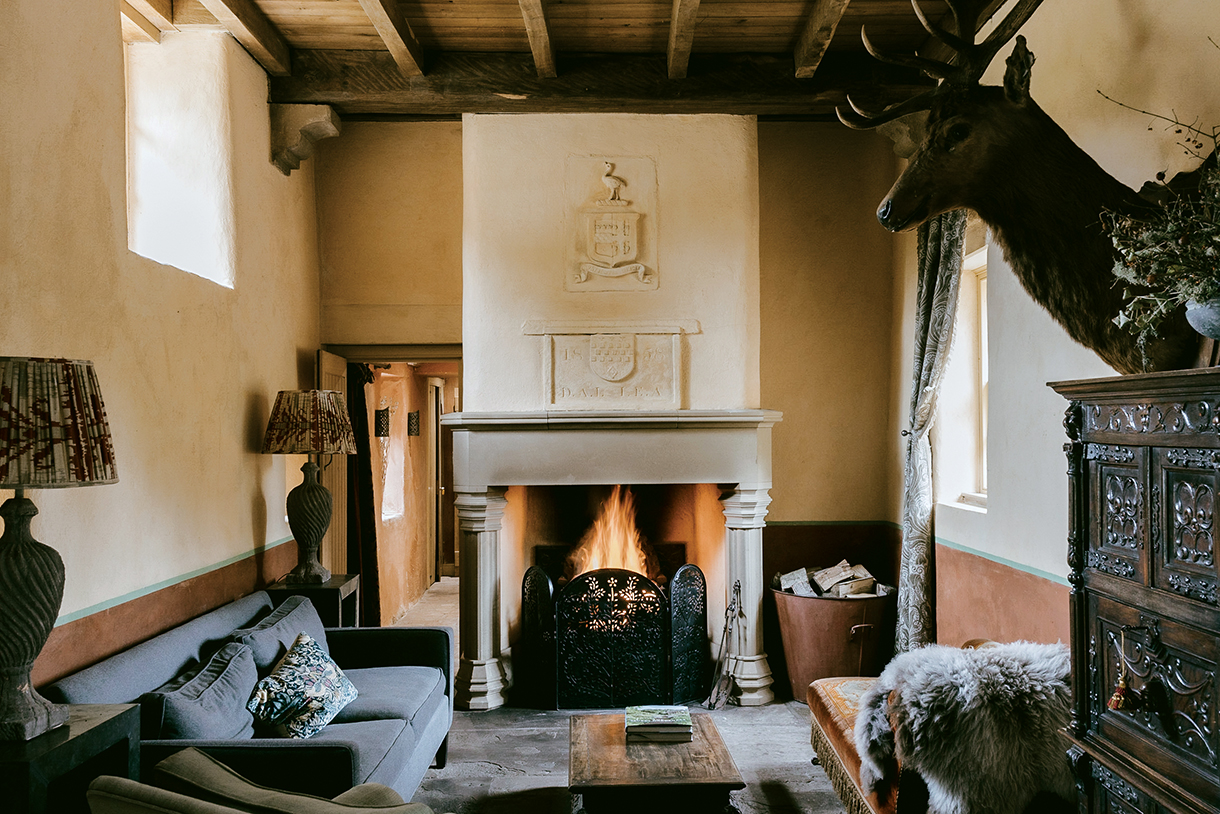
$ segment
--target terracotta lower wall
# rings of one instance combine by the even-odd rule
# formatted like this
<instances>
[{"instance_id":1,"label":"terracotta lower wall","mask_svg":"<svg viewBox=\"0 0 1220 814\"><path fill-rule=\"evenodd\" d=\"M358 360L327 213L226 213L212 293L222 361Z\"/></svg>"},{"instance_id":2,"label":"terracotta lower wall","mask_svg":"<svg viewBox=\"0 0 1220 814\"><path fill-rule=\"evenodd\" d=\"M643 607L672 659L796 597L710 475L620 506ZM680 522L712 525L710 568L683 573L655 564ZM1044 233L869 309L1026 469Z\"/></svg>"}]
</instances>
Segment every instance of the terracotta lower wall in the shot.
<instances>
[{"instance_id":1,"label":"terracotta lower wall","mask_svg":"<svg viewBox=\"0 0 1220 814\"><path fill-rule=\"evenodd\" d=\"M294 567L297 561L297 546L290 542L257 552L252 556L121 604L54 628L33 669L32 684L39 686L52 682L229 602L258 590L277 580Z\"/></svg>"},{"instance_id":2,"label":"terracotta lower wall","mask_svg":"<svg viewBox=\"0 0 1220 814\"><path fill-rule=\"evenodd\" d=\"M1003 642L1022 640L1051 643L1070 641L1068 586L977 555L937 543L936 548L936 588L937 638L940 643L957 646L973 638L985 638Z\"/></svg>"}]
</instances>

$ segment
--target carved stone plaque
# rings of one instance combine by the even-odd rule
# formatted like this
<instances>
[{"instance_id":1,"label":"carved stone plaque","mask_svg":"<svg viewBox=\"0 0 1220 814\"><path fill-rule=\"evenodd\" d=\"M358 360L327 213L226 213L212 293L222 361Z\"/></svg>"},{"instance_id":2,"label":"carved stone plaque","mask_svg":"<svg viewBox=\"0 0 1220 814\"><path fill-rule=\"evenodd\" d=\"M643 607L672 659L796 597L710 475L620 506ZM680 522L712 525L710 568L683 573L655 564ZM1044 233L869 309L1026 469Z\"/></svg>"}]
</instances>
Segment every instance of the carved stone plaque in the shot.
<instances>
[{"instance_id":1,"label":"carved stone plaque","mask_svg":"<svg viewBox=\"0 0 1220 814\"><path fill-rule=\"evenodd\" d=\"M553 382L551 390L551 406L560 409L678 409L675 366L677 336L650 334L617 334L613 335L553 336Z\"/></svg>"},{"instance_id":2,"label":"carved stone plaque","mask_svg":"<svg viewBox=\"0 0 1220 814\"><path fill-rule=\"evenodd\" d=\"M564 289L573 292L649 291L658 288L656 237L656 169L652 158L597 156L568 156L565 174L569 246L564 265Z\"/></svg>"}]
</instances>

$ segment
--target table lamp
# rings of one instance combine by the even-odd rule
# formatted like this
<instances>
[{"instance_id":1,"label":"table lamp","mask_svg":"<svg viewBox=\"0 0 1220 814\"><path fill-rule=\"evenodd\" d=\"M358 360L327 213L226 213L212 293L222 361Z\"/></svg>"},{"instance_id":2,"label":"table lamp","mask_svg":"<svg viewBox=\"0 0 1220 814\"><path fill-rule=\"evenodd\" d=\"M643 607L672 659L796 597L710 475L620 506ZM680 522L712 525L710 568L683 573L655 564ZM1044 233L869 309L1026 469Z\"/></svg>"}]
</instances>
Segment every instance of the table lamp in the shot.
<instances>
[{"instance_id":1,"label":"table lamp","mask_svg":"<svg viewBox=\"0 0 1220 814\"><path fill-rule=\"evenodd\" d=\"M27 489L62 488L115 483L117 479L112 441L92 362L61 359L0 357L0 488L16 490L0 508L5 527L0 540L0 741L25 741L67 722L68 706L51 704L31 687L30 672L53 627L62 603L65 573L62 557L53 549L33 539L29 525L38 511L25 494Z\"/></svg>"},{"instance_id":2,"label":"table lamp","mask_svg":"<svg viewBox=\"0 0 1220 814\"><path fill-rule=\"evenodd\" d=\"M262 452L276 454L352 454L356 452L355 439L342 392L325 390L279 391L268 422ZM320 467L309 459L302 467L305 480L288 494L286 502L288 522L298 545L298 565L284 577L288 583L324 583L332 574L318 560L319 545L330 524L332 509L332 495L316 478Z\"/></svg>"}]
</instances>

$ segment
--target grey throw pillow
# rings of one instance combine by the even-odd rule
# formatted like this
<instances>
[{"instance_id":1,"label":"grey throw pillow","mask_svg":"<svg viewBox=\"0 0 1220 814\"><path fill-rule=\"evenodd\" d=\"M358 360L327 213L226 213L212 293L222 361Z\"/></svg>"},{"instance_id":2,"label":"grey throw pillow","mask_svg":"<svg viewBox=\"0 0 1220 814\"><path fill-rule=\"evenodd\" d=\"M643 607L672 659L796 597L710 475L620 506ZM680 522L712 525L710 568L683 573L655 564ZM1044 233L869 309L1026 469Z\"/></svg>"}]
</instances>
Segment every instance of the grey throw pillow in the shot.
<instances>
[{"instance_id":1,"label":"grey throw pillow","mask_svg":"<svg viewBox=\"0 0 1220 814\"><path fill-rule=\"evenodd\" d=\"M230 642L216 652L200 670L187 672L141 698L144 737L179 739L247 739L253 736L253 717L245 706L258 678L250 647Z\"/></svg>"},{"instance_id":2,"label":"grey throw pillow","mask_svg":"<svg viewBox=\"0 0 1220 814\"><path fill-rule=\"evenodd\" d=\"M299 633L307 633L324 651L329 654L324 627L316 610L307 597L291 596L254 627L234 630L228 637L229 641L249 646L253 650L254 659L260 677L268 674L291 647Z\"/></svg>"}]
</instances>

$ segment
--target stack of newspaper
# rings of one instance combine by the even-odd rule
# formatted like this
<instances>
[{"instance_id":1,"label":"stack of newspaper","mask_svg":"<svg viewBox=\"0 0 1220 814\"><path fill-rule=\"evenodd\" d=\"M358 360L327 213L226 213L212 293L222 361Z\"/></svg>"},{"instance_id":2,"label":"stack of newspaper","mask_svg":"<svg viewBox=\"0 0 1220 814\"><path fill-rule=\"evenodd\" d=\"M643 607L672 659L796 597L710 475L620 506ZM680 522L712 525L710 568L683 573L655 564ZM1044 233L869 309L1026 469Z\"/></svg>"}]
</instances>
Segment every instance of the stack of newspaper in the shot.
<instances>
[{"instance_id":1,"label":"stack of newspaper","mask_svg":"<svg viewBox=\"0 0 1220 814\"><path fill-rule=\"evenodd\" d=\"M836 565L818 570L808 569L799 569L780 576L780 585L782 590L799 595L844 598L876 597L876 581L863 565L852 565L845 559Z\"/></svg>"},{"instance_id":2,"label":"stack of newspaper","mask_svg":"<svg viewBox=\"0 0 1220 814\"><path fill-rule=\"evenodd\" d=\"M689 709L683 706L659 705L642 705L625 708L625 719L626 739L627 743L658 743L691 742L693 729Z\"/></svg>"}]
</instances>

